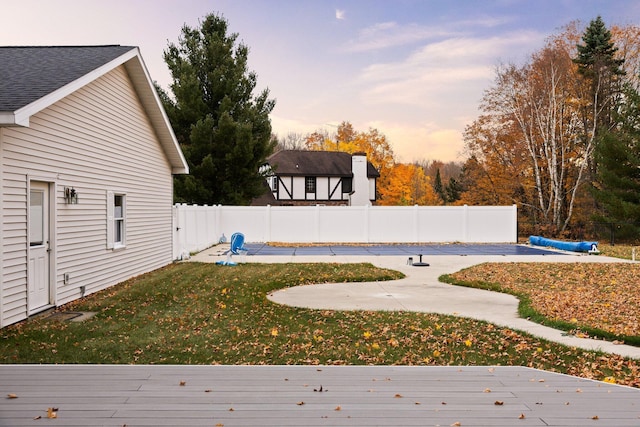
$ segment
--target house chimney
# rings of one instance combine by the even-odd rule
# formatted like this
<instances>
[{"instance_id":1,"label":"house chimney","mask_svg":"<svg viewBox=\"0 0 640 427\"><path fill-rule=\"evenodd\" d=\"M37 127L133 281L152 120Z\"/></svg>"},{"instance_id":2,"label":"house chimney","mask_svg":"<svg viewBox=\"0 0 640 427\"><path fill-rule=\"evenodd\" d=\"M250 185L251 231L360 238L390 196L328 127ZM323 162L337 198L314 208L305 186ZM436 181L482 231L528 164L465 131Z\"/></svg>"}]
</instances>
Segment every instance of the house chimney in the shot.
<instances>
[{"instance_id":1,"label":"house chimney","mask_svg":"<svg viewBox=\"0 0 640 427\"><path fill-rule=\"evenodd\" d=\"M353 178L352 187L353 193L350 200L352 206L360 206L371 205L369 194L370 192L370 186L367 172L368 164L366 154L360 152L352 154L352 168Z\"/></svg>"}]
</instances>

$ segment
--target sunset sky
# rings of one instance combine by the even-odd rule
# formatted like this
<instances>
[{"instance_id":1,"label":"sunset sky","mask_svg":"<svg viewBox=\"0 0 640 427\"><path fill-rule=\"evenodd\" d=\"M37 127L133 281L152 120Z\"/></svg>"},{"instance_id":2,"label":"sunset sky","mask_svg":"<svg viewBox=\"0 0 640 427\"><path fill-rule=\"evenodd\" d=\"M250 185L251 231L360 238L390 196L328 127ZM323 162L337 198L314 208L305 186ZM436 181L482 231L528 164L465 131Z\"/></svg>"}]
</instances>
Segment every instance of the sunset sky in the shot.
<instances>
[{"instance_id":1,"label":"sunset sky","mask_svg":"<svg viewBox=\"0 0 640 427\"><path fill-rule=\"evenodd\" d=\"M183 24L196 28L207 13L219 13L229 21L230 31L239 34L239 39L250 48L249 69L257 73L259 89L268 88L277 105L271 115L273 131L282 137L290 132L307 133L317 130L335 131L335 126L344 121L350 121L356 130L366 131L371 126L386 135L399 161L428 160L463 160L462 131L478 114L478 105L483 93L492 83L495 67L501 63L521 63L544 44L544 39L572 21L579 20L585 25L600 14L607 25L640 25L640 0L237 0L21 0L4 3L0 15L0 45L80 45L115 44L139 46L152 78L166 89L172 79L161 55L170 41L176 44Z\"/></svg>"}]
</instances>

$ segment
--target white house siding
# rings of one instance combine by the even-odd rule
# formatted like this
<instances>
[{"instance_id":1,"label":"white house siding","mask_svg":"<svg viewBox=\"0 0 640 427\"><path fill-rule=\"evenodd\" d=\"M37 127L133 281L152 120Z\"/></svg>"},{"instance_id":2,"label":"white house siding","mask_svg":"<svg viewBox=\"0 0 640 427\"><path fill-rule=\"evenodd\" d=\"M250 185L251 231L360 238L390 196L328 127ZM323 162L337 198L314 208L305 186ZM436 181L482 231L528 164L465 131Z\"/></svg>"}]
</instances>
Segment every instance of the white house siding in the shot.
<instances>
[{"instance_id":1,"label":"white house siding","mask_svg":"<svg viewBox=\"0 0 640 427\"><path fill-rule=\"evenodd\" d=\"M305 185L305 177L293 177L291 186L289 190L292 194L292 200L304 200L308 197L306 192Z\"/></svg>"},{"instance_id":2,"label":"white house siding","mask_svg":"<svg viewBox=\"0 0 640 427\"><path fill-rule=\"evenodd\" d=\"M125 68L121 66L30 118L30 128L2 128L0 143L2 206L2 286L0 327L27 318L27 190L29 175L54 181L55 195L51 198L55 208L56 223L52 231L52 264L55 272L54 297L56 306L81 297L81 286L89 293L111 286L129 278L168 264L172 259L172 183L171 168L140 103ZM126 194L126 249L110 250L106 246L107 213L107 191ZM65 186L74 187L78 193L78 205L66 205L62 194ZM63 274L69 274L69 284L63 284Z\"/></svg>"}]
</instances>

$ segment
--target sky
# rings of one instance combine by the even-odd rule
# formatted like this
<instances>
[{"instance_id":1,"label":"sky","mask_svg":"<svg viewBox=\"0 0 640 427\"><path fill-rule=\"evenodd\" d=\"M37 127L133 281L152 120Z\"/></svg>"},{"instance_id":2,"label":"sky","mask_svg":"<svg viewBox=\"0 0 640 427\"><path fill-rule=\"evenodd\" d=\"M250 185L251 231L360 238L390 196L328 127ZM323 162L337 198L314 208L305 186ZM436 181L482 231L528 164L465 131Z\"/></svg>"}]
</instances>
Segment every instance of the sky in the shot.
<instances>
[{"instance_id":1,"label":"sky","mask_svg":"<svg viewBox=\"0 0 640 427\"><path fill-rule=\"evenodd\" d=\"M167 90L172 80L162 55L170 43L177 44L184 24L195 29L207 14L214 13L227 19L230 32L238 34L238 40L249 48L248 68L257 74L256 94L267 88L276 105L270 117L274 133L283 138L290 134L306 134L316 131L334 132L342 121L350 122L358 132L374 128L385 135L399 162L428 161L461 161L465 160L463 131L479 114L478 106L484 91L492 85L497 65L508 63L521 64L544 45L546 39L574 20L586 25L600 15L607 25L640 25L640 1L636 0L20 0L3 2L0 15L0 45L93 45L114 44L139 46L150 76Z\"/></svg>"}]
</instances>

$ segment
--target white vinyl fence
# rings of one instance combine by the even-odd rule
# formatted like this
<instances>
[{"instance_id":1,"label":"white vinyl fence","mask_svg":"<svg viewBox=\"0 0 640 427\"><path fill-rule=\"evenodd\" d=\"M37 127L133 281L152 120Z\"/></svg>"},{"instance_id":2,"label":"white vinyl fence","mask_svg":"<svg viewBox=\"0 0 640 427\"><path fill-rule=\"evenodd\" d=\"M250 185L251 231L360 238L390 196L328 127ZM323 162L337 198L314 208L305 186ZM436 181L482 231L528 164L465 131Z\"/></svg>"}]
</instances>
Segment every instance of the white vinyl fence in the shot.
<instances>
[{"instance_id":1,"label":"white vinyl fence","mask_svg":"<svg viewBox=\"0 0 640 427\"><path fill-rule=\"evenodd\" d=\"M243 232L246 242L333 243L431 243L441 242L484 243L517 243L517 205L507 206L306 206L199 206L178 204L173 207L174 235L174 259L179 259L186 254L200 251L230 237L233 232Z\"/></svg>"}]
</instances>

